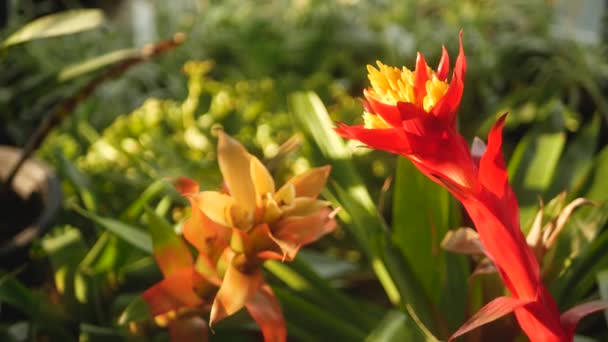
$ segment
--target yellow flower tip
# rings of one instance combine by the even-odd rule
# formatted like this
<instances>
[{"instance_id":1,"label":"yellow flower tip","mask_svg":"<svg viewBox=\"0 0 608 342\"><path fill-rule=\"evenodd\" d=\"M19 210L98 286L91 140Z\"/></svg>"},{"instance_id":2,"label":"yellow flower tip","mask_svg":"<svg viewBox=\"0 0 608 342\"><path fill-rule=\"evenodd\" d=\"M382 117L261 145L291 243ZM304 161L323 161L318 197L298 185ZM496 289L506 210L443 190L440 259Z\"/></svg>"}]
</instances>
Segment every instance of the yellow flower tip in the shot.
<instances>
[{"instance_id":1,"label":"yellow flower tip","mask_svg":"<svg viewBox=\"0 0 608 342\"><path fill-rule=\"evenodd\" d=\"M423 108L426 112L430 112L432 109L446 93L448 87L447 83L438 79L434 70L427 66L428 80L425 85L426 94L421 104L416 98L415 93L415 73L405 67L399 68L386 65L377 60L377 68L367 64L368 77L370 81L371 87L367 92L378 101L391 105L395 105L399 102L411 103ZM366 128L383 128L381 127L376 127L377 121L370 121L369 126L366 123ZM364 114L364 120L375 120L372 118L366 119Z\"/></svg>"},{"instance_id":2,"label":"yellow flower tip","mask_svg":"<svg viewBox=\"0 0 608 342\"><path fill-rule=\"evenodd\" d=\"M383 118L378 115L369 113L368 112L364 112L363 116L364 122L364 127L368 129L384 129L391 128L391 127Z\"/></svg>"}]
</instances>

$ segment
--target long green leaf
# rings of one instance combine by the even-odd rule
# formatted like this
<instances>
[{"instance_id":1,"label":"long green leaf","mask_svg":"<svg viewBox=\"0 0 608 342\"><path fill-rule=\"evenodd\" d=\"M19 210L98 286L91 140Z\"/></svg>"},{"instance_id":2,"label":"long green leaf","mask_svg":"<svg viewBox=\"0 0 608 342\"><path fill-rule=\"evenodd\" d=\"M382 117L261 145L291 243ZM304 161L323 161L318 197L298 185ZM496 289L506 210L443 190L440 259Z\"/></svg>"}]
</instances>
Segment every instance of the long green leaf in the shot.
<instances>
[{"instance_id":1,"label":"long green leaf","mask_svg":"<svg viewBox=\"0 0 608 342\"><path fill-rule=\"evenodd\" d=\"M80 214L88 218L119 237L135 247L149 254L151 254L153 250L152 245L152 241L149 235L145 233L142 229L138 228L117 220L110 218L99 216L75 206L72 207Z\"/></svg>"},{"instance_id":2,"label":"long green leaf","mask_svg":"<svg viewBox=\"0 0 608 342\"><path fill-rule=\"evenodd\" d=\"M58 36L67 35L95 28L101 25L104 21L104 16L102 11L98 9L77 9L49 15L37 19L27 24L12 34L5 40L1 43L3 48L13 45L33 40Z\"/></svg>"}]
</instances>

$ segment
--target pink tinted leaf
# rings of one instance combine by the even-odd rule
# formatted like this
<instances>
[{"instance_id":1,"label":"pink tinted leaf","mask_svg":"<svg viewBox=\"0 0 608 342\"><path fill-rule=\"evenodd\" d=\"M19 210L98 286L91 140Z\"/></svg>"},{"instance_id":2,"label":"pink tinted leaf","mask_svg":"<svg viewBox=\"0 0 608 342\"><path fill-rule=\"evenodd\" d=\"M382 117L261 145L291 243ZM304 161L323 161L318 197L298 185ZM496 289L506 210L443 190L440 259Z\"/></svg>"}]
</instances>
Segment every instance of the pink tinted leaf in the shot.
<instances>
[{"instance_id":1,"label":"pink tinted leaf","mask_svg":"<svg viewBox=\"0 0 608 342\"><path fill-rule=\"evenodd\" d=\"M449 342L479 327L496 320L531 302L532 301L519 299L508 297L498 297L487 304L483 307L464 324L455 332L452 335L449 339Z\"/></svg>"},{"instance_id":2,"label":"pink tinted leaf","mask_svg":"<svg viewBox=\"0 0 608 342\"><path fill-rule=\"evenodd\" d=\"M441 247L445 250L455 253L465 254L480 255L485 254L484 248L479 239L479 235L474 229L467 227L462 227L455 230L449 230L446 234L441 243Z\"/></svg>"},{"instance_id":3,"label":"pink tinted leaf","mask_svg":"<svg viewBox=\"0 0 608 342\"><path fill-rule=\"evenodd\" d=\"M142 297L148 305L151 312L154 316L166 313L166 312L184 307L193 307L203 303L201 299L195 292L194 288L197 283L203 281L192 268L185 268L174 272L168 277L164 279L150 288L143 292Z\"/></svg>"},{"instance_id":4,"label":"pink tinted leaf","mask_svg":"<svg viewBox=\"0 0 608 342\"><path fill-rule=\"evenodd\" d=\"M206 342L209 340L208 331L208 325L206 321L200 317L196 316L190 317L182 317L170 322L168 328L171 341L188 342Z\"/></svg>"},{"instance_id":5,"label":"pink tinted leaf","mask_svg":"<svg viewBox=\"0 0 608 342\"><path fill-rule=\"evenodd\" d=\"M284 318L278 301L269 285L264 284L255 292L251 298L246 304L247 309L260 328L263 334L265 342L281 342L286 341L287 333Z\"/></svg>"},{"instance_id":6,"label":"pink tinted leaf","mask_svg":"<svg viewBox=\"0 0 608 342\"><path fill-rule=\"evenodd\" d=\"M296 245L305 245L313 242L319 239L323 236L333 231L337 225L330 209L326 208L310 215L301 217L288 217L278 222L274 234L276 238Z\"/></svg>"},{"instance_id":7,"label":"pink tinted leaf","mask_svg":"<svg viewBox=\"0 0 608 342\"><path fill-rule=\"evenodd\" d=\"M575 330L579 321L583 318L588 315L608 308L608 300L596 300L581 304L576 306L568 310L561 315L560 320L563 328L566 335L570 340L573 338Z\"/></svg>"}]
</instances>

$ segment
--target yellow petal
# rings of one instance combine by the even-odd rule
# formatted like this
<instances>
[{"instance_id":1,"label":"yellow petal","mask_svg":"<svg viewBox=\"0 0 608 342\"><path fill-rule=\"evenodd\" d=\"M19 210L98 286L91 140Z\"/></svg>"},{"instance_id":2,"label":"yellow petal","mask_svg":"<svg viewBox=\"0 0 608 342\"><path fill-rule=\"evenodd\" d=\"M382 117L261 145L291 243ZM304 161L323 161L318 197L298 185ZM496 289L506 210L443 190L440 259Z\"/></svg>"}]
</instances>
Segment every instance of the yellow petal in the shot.
<instances>
[{"instance_id":1,"label":"yellow petal","mask_svg":"<svg viewBox=\"0 0 608 342\"><path fill-rule=\"evenodd\" d=\"M250 162L251 156L240 143L226 134L221 130L219 134L218 151L218 161L220 169L227 187L231 195L242 208L252 215L255 210L256 202L255 189L250 174Z\"/></svg>"},{"instance_id":2,"label":"yellow petal","mask_svg":"<svg viewBox=\"0 0 608 342\"><path fill-rule=\"evenodd\" d=\"M290 205L293 201L296 195L296 189L294 185L294 184L288 182L279 189L274 196L274 199L279 206Z\"/></svg>"},{"instance_id":3,"label":"yellow petal","mask_svg":"<svg viewBox=\"0 0 608 342\"><path fill-rule=\"evenodd\" d=\"M236 206L235 200L230 196L216 192L204 191L192 196L193 202L197 204L199 209L210 219L216 223L228 227L233 227L233 221L232 217L233 207Z\"/></svg>"},{"instance_id":4,"label":"yellow petal","mask_svg":"<svg viewBox=\"0 0 608 342\"><path fill-rule=\"evenodd\" d=\"M325 185L331 169L329 165L321 167L312 169L302 174L295 176L287 182L294 185L295 189L296 197L316 197L321 191Z\"/></svg>"},{"instance_id":5,"label":"yellow petal","mask_svg":"<svg viewBox=\"0 0 608 342\"><path fill-rule=\"evenodd\" d=\"M282 212L282 211L279 207L279 206L275 200L269 196L266 200L264 207L264 211L263 222L268 223L274 223L281 216Z\"/></svg>"},{"instance_id":6,"label":"yellow petal","mask_svg":"<svg viewBox=\"0 0 608 342\"><path fill-rule=\"evenodd\" d=\"M251 157L250 164L250 171L251 177L254 187L256 193L256 197L257 205L261 207L263 196L269 193L272 194L275 192L275 186L273 178L263 164L255 157Z\"/></svg>"}]
</instances>

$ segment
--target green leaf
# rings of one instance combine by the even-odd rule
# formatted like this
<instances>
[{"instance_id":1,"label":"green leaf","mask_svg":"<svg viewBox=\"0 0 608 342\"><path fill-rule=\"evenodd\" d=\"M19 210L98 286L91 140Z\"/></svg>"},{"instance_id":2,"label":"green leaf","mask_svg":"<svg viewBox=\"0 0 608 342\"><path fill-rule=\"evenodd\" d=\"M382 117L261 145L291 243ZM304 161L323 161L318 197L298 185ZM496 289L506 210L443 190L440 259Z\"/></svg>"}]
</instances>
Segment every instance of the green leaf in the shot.
<instances>
[{"instance_id":1,"label":"green leaf","mask_svg":"<svg viewBox=\"0 0 608 342\"><path fill-rule=\"evenodd\" d=\"M510 177L512 186L518 198L520 206L520 221L523 227L528 227L527 223L532 220L537 207L538 197L546 191L551 184L560 157L565 144L566 137L563 131L553 132L543 132L538 129L534 129L523 138L517 146L512 156L508 166L508 170Z\"/></svg>"},{"instance_id":2,"label":"green leaf","mask_svg":"<svg viewBox=\"0 0 608 342\"><path fill-rule=\"evenodd\" d=\"M351 154L339 136L334 132L332 122L326 109L317 95L311 92L299 92L291 95L289 99L290 108L301 127L309 139L314 143L313 148L317 148L320 156L315 162L319 164L330 163L332 167L331 179L328 187L336 194L335 198L339 202L333 204L341 206L344 210L338 213L339 217L347 222L346 227L355 238L364 253L369 259L372 267L392 303L405 310L407 304L411 301L421 301L422 305L415 309L422 311L415 313L424 317L432 317L428 312L433 311L423 293L408 291L400 294L400 290L421 288L415 279L398 268L403 265L403 261L387 263L385 248L394 248L391 241L387 239L389 231L381 215L378 211L353 162ZM421 297L416 296L421 293Z\"/></svg>"},{"instance_id":3,"label":"green leaf","mask_svg":"<svg viewBox=\"0 0 608 342\"><path fill-rule=\"evenodd\" d=\"M81 323L80 326L80 331L79 342L93 342L100 341L98 342L113 341L124 341L125 339L124 333L120 330L104 326L98 326L85 323Z\"/></svg>"},{"instance_id":4,"label":"green leaf","mask_svg":"<svg viewBox=\"0 0 608 342\"><path fill-rule=\"evenodd\" d=\"M600 126L600 117L596 115L587 125L582 128L574 138L572 142L569 141L555 171L555 175L552 183L550 189L547 194L550 199L565 190L572 194L579 191L584 181L589 174L592 168L596 147L598 143L598 138Z\"/></svg>"},{"instance_id":5,"label":"green leaf","mask_svg":"<svg viewBox=\"0 0 608 342\"><path fill-rule=\"evenodd\" d=\"M32 321L32 322L52 334L56 339L61 340L69 341L73 339L66 329L68 320L63 311L57 306L48 301L46 298L32 291L17 280L10 274L0 273L0 303L9 305L17 309L27 315Z\"/></svg>"},{"instance_id":6,"label":"green leaf","mask_svg":"<svg viewBox=\"0 0 608 342\"><path fill-rule=\"evenodd\" d=\"M332 287L328 281L322 278L312 269L310 264L302 260L300 253L297 258L290 264L283 263L271 260L264 264L265 268L291 288L306 297L320 306L340 317L347 318L352 322L365 329L371 329L375 323L376 318L366 313L362 312L360 304L336 289Z\"/></svg>"},{"instance_id":7,"label":"green leaf","mask_svg":"<svg viewBox=\"0 0 608 342\"><path fill-rule=\"evenodd\" d=\"M598 288L601 299L608 300L608 269L601 270L603 271L598 272L596 277L597 281ZM608 322L608 310L604 310L604 316L606 320L607 324Z\"/></svg>"},{"instance_id":8,"label":"green leaf","mask_svg":"<svg viewBox=\"0 0 608 342\"><path fill-rule=\"evenodd\" d=\"M394 341L411 342L423 341L430 342L440 341L427 332L421 331L413 320L401 312L393 310L388 312L374 330L369 334L365 340L367 342L390 342Z\"/></svg>"},{"instance_id":9,"label":"green leaf","mask_svg":"<svg viewBox=\"0 0 608 342\"><path fill-rule=\"evenodd\" d=\"M77 9L49 15L39 18L27 24L9 36L2 44L3 48L13 45L33 40L58 36L67 35L95 28L101 25L104 21L104 16L102 11L98 9Z\"/></svg>"},{"instance_id":10,"label":"green leaf","mask_svg":"<svg viewBox=\"0 0 608 342\"><path fill-rule=\"evenodd\" d=\"M82 209L76 206L71 207L80 214L88 218L102 227L113 233L133 246L149 254L152 254L153 250L152 240L149 235L144 232L143 230L138 228L114 219L100 216Z\"/></svg>"},{"instance_id":11,"label":"green leaf","mask_svg":"<svg viewBox=\"0 0 608 342\"><path fill-rule=\"evenodd\" d=\"M124 325L130 322L135 321L141 321L151 319L150 310L148 305L141 296L136 296L127 306L120 315L117 322L120 325Z\"/></svg>"},{"instance_id":12,"label":"green leaf","mask_svg":"<svg viewBox=\"0 0 608 342\"><path fill-rule=\"evenodd\" d=\"M336 316L329 312L303 299L290 291L275 287L273 289L277 297L280 301L286 320L290 323L297 326L303 330L311 332L319 340L354 341L361 341L365 336L365 331L358 326L353 324L343 317Z\"/></svg>"},{"instance_id":13,"label":"green leaf","mask_svg":"<svg viewBox=\"0 0 608 342\"><path fill-rule=\"evenodd\" d=\"M459 225L458 212L455 203L450 194L423 174L406 158L399 157L394 186L393 209L393 240L410 266L415 276L427 297L432 299L434 305L443 304L443 311L449 319L451 331L455 329L464 321L466 289L466 280L469 273L465 257L445 253L440 245L443 238L449 229ZM445 286L450 286L450 291L445 291Z\"/></svg>"}]
</instances>

